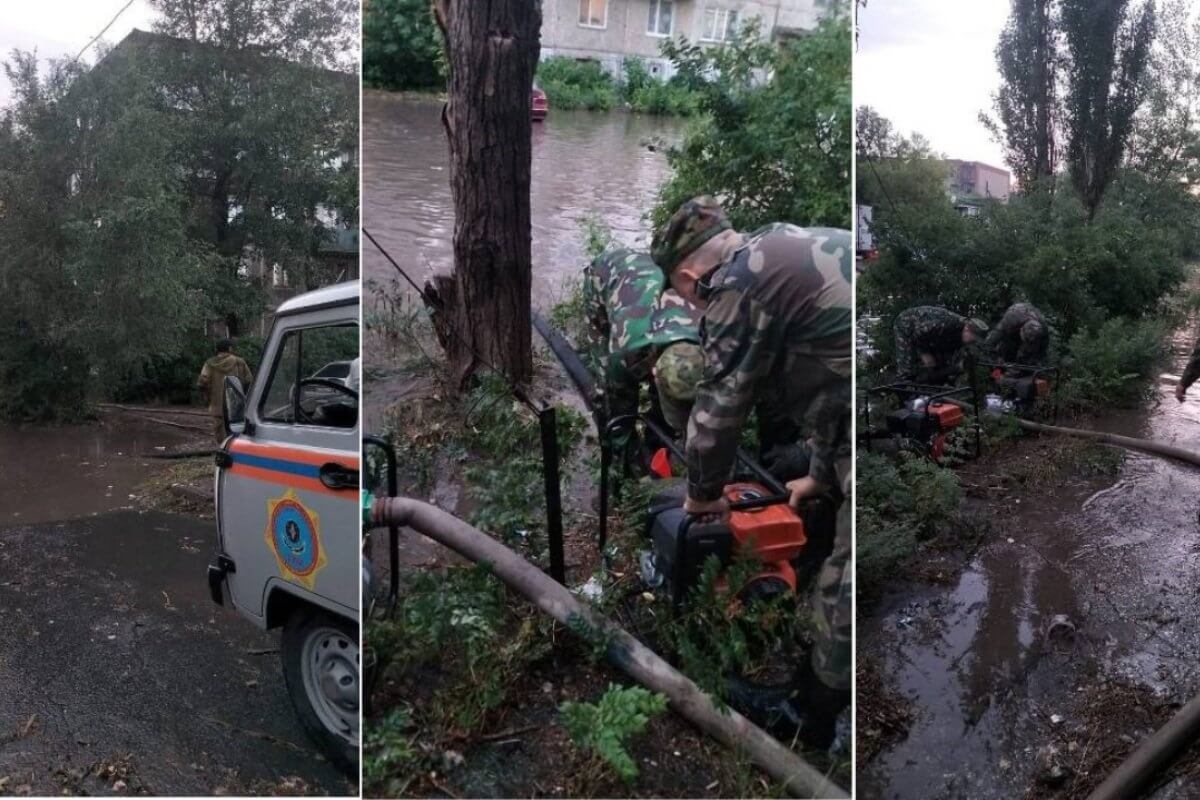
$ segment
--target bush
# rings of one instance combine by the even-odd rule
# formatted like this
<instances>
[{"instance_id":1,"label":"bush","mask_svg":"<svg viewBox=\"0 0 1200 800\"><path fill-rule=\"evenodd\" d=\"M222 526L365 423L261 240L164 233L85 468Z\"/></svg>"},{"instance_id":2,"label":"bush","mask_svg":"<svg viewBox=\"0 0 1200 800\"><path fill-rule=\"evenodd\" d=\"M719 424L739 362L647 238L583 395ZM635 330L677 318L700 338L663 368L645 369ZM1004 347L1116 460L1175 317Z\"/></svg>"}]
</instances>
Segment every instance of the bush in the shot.
<instances>
[{"instance_id":1,"label":"bush","mask_svg":"<svg viewBox=\"0 0 1200 800\"><path fill-rule=\"evenodd\" d=\"M546 59L538 63L537 83L545 93L552 108L567 110L581 109L594 110L609 110L616 105L618 98L616 82L597 62L559 56Z\"/></svg>"},{"instance_id":2,"label":"bush","mask_svg":"<svg viewBox=\"0 0 1200 800\"><path fill-rule=\"evenodd\" d=\"M363 78L366 85L379 88L392 89L437 90L446 86L447 66L440 32L437 28L428 0L373 0L365 7L363 21Z\"/></svg>"},{"instance_id":3,"label":"bush","mask_svg":"<svg viewBox=\"0 0 1200 800\"><path fill-rule=\"evenodd\" d=\"M747 231L773 221L850 229L851 121L851 34L848 19L840 16L824 19L812 33L796 41L773 45L760 41L757 23L748 23L722 48L702 48L685 40L664 43L663 50L678 70L673 82L694 92L699 115L680 144L666 153L674 174L662 190L652 216L655 226L662 224L683 201L700 193L718 196L736 228Z\"/></svg>"},{"instance_id":4,"label":"bush","mask_svg":"<svg viewBox=\"0 0 1200 800\"><path fill-rule=\"evenodd\" d=\"M1107 321L1095 331L1079 331L1069 342L1070 361L1060 401L1070 409L1089 410L1114 406L1133 406L1145 398L1150 384L1166 354L1166 326L1163 321L1154 319L1136 321L1116 317Z\"/></svg>"},{"instance_id":5,"label":"bush","mask_svg":"<svg viewBox=\"0 0 1200 800\"><path fill-rule=\"evenodd\" d=\"M621 86L622 99L634 111L655 114L667 114L685 116L696 114L699 108L700 95L688 86L684 81L675 79L664 81L657 79L647 70L643 61L638 58L627 58L624 63L624 80Z\"/></svg>"},{"instance_id":6,"label":"bush","mask_svg":"<svg viewBox=\"0 0 1200 800\"><path fill-rule=\"evenodd\" d=\"M932 538L957 520L963 493L955 474L919 457L906 455L897 463L859 448L856 461L856 563L859 585L864 593L875 591L906 561L916 553L921 542Z\"/></svg>"}]
</instances>

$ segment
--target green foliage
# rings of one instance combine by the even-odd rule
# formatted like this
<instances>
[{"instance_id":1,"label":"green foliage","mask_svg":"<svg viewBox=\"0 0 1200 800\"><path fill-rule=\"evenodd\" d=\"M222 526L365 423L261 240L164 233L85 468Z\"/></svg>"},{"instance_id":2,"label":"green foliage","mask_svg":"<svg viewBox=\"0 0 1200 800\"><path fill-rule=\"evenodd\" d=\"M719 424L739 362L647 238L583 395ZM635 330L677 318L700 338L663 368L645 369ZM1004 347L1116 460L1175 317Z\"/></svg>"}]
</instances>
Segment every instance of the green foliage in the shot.
<instances>
[{"instance_id":1,"label":"green foliage","mask_svg":"<svg viewBox=\"0 0 1200 800\"><path fill-rule=\"evenodd\" d=\"M727 695L727 680L730 675L750 676L778 665L780 661L791 665L797 661L801 619L795 594L785 593L764 597L747 597L747 588L762 569L762 563L742 553L724 569L715 556L709 556L687 598L686 613L667 628L666 633L679 658L683 671L711 696L720 700Z\"/></svg>"},{"instance_id":2,"label":"green foliage","mask_svg":"<svg viewBox=\"0 0 1200 800\"><path fill-rule=\"evenodd\" d=\"M623 65L624 79L621 85L621 98L634 111L655 114L687 116L697 113L699 107L700 95L681 80L673 79L665 81L657 79L647 70L643 61L637 57L626 58Z\"/></svg>"},{"instance_id":3,"label":"green foliage","mask_svg":"<svg viewBox=\"0 0 1200 800\"><path fill-rule=\"evenodd\" d=\"M353 0L307 0L301 3L273 3L273 14L248 13L249 6L209 1L153 0L161 16L155 30L177 38L133 37L105 54L91 70L74 61L53 63L43 75L33 54L15 53L5 66L14 99L0 114L0 253L0 319L15 321L15 332L0 338L0 370L14 381L0 410L8 419L78 415L82 399L97 394L127 398L178 396L196 379L206 323L226 322L234 333L256 321L263 305L261 286L244 276L243 259L249 248L265 264L283 264L296 285L309 288L328 280L329 269L317 250L334 232L318 221L317 208L329 210L348 223L357 219L357 167L335 158L357 142L357 82L354 76L315 71L312 67L335 65L351 31ZM264 54L300 61L292 65Z\"/></svg>"},{"instance_id":4,"label":"green foliage","mask_svg":"<svg viewBox=\"0 0 1200 800\"><path fill-rule=\"evenodd\" d=\"M1010 303L1024 298L1046 313L1059 338L1067 339L1080 329L1092 329L1112 316L1139 317L1156 312L1162 298L1177 287L1184 275L1181 255L1198 211L1196 200L1177 186L1151 187L1137 174L1126 174L1111 190L1121 201L1107 204L1089 225L1085 208L1069 191L1012 196L1008 204L988 203L977 217L962 217L946 205L915 204L901 207L877 221L872 228L883 255L862 275L858 285L859 309L881 316L882 331L890 331L896 315L905 308L922 304L943 305L965 315L996 319ZM879 339L881 348L890 347L890 335Z\"/></svg>"},{"instance_id":5,"label":"green foliage","mask_svg":"<svg viewBox=\"0 0 1200 800\"><path fill-rule=\"evenodd\" d=\"M873 592L917 551L920 542L930 539L956 522L962 498L962 492L955 474L917 456L903 455L898 463L859 448L856 460L856 574L861 591Z\"/></svg>"},{"instance_id":6,"label":"green foliage","mask_svg":"<svg viewBox=\"0 0 1200 800\"><path fill-rule=\"evenodd\" d=\"M1087 211L1089 219L1094 216L1126 153L1135 115L1145 96L1145 76L1149 60L1151 44L1156 32L1154 2L1143 2L1139 10L1132 8L1129 0L1114 0L1097 6L1088 0L1060 0L1059 19L1064 42L1066 86L1063 96L1066 163L1071 180Z\"/></svg>"},{"instance_id":7,"label":"green foliage","mask_svg":"<svg viewBox=\"0 0 1200 800\"><path fill-rule=\"evenodd\" d=\"M551 108L565 110L583 109L592 110L608 110L614 107L618 100L617 84L597 61L575 59L562 56L556 56L541 61L538 65L536 79L537 84L546 94Z\"/></svg>"},{"instance_id":8,"label":"green foliage","mask_svg":"<svg viewBox=\"0 0 1200 800\"><path fill-rule=\"evenodd\" d=\"M718 196L736 228L747 231L773 221L850 228L851 90L851 37L849 21L842 15L824 18L815 31L799 40L770 45L759 40L757 23L746 23L726 46L707 49L683 40L664 42L663 51L676 66L678 83L697 93L699 114L681 144L666 153L674 174L661 191L652 219L659 226L686 198L705 193Z\"/></svg>"},{"instance_id":9,"label":"green foliage","mask_svg":"<svg viewBox=\"0 0 1200 800\"><path fill-rule=\"evenodd\" d=\"M467 398L468 419L462 441L463 447L476 456L465 470L469 496L476 502L471 518L472 524L522 546L536 559L542 556L545 528L545 500L539 423L535 415L512 396L507 384L497 376L488 374ZM581 439L587 423L580 413L568 408L559 408L557 412L560 457L564 464ZM561 477L566 478L566 470L562 470Z\"/></svg>"},{"instance_id":10,"label":"green foliage","mask_svg":"<svg viewBox=\"0 0 1200 800\"><path fill-rule=\"evenodd\" d=\"M364 7L362 52L364 84L375 88L424 90L441 89L446 85L447 67L442 36L434 20L429 0L373 0Z\"/></svg>"},{"instance_id":11,"label":"green foliage","mask_svg":"<svg viewBox=\"0 0 1200 800\"><path fill-rule=\"evenodd\" d=\"M1070 340L1069 349L1071 359L1060 401L1068 408L1089 409L1133 406L1146 397L1151 381L1166 357L1166 327L1160 319L1134 320L1115 318L1107 321L1094 331L1080 331Z\"/></svg>"},{"instance_id":12,"label":"green foliage","mask_svg":"<svg viewBox=\"0 0 1200 800\"><path fill-rule=\"evenodd\" d=\"M593 751L612 767L625 782L630 783L638 776L637 765L626 750L629 739L643 731L653 717L667 709L667 700L663 695L651 692L641 687L621 687L611 684L596 704L581 702L566 702L559 707L566 728L577 745Z\"/></svg>"},{"instance_id":13,"label":"green foliage","mask_svg":"<svg viewBox=\"0 0 1200 800\"><path fill-rule=\"evenodd\" d=\"M203 363L214 354L215 338L206 334L196 334L186 338L179 355L172 357L154 355L142 362L126 366L111 391L112 397L119 402L148 402L157 401L181 404L187 403L193 398L196 381ZM245 359L253 375L259 375L262 354L265 342L261 336L241 336L234 340L233 353Z\"/></svg>"},{"instance_id":14,"label":"green foliage","mask_svg":"<svg viewBox=\"0 0 1200 800\"><path fill-rule=\"evenodd\" d=\"M366 728L363 750L363 780L365 789L380 789L382 794L390 796L402 796L406 786L416 777L423 758L416 738L418 734L408 708L404 705L392 709L383 717L372 721Z\"/></svg>"}]
</instances>

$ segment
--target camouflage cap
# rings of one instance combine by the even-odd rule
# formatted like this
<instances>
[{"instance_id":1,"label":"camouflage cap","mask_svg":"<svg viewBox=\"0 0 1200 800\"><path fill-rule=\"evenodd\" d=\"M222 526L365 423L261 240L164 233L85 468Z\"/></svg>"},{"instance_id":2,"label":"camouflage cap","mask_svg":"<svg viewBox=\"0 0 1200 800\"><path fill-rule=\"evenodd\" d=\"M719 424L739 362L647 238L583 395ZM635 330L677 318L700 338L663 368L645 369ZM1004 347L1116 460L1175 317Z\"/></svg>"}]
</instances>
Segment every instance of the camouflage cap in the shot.
<instances>
[{"instance_id":1,"label":"camouflage cap","mask_svg":"<svg viewBox=\"0 0 1200 800\"><path fill-rule=\"evenodd\" d=\"M704 358L702 348L694 342L680 341L669 345L658 358L654 368L654 377L664 418L675 431L683 431L686 427L692 404L696 396L696 388L703 374Z\"/></svg>"},{"instance_id":2,"label":"camouflage cap","mask_svg":"<svg viewBox=\"0 0 1200 800\"><path fill-rule=\"evenodd\" d=\"M715 199L706 194L686 201L655 234L651 247L651 257L668 277L681 261L718 233L732 228L728 218Z\"/></svg>"},{"instance_id":3,"label":"camouflage cap","mask_svg":"<svg viewBox=\"0 0 1200 800\"><path fill-rule=\"evenodd\" d=\"M966 325L976 337L982 338L987 335L989 328L988 323L979 318L973 318L967 321Z\"/></svg>"}]
</instances>

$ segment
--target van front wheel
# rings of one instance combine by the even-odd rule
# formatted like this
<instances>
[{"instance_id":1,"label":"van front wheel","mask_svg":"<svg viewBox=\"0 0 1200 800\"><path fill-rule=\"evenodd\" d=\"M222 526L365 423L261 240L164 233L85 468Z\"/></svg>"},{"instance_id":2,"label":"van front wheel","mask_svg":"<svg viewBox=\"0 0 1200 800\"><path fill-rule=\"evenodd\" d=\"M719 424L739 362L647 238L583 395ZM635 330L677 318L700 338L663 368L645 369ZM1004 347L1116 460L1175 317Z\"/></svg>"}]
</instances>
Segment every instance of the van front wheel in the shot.
<instances>
[{"instance_id":1,"label":"van front wheel","mask_svg":"<svg viewBox=\"0 0 1200 800\"><path fill-rule=\"evenodd\" d=\"M282 635L281 652L284 677L291 700L303 726L310 737L339 769L356 776L358 770L360 657L357 630L348 620L311 609L298 609L286 621Z\"/></svg>"}]
</instances>

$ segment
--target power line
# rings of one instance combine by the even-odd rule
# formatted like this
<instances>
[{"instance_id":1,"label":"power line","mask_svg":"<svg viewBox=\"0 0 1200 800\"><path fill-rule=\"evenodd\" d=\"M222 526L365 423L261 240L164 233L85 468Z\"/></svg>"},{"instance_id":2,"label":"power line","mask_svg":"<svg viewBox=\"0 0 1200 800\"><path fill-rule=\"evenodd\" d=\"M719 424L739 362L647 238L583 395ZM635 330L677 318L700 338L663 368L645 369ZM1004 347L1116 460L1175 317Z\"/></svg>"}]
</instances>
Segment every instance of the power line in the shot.
<instances>
[{"instance_id":1,"label":"power line","mask_svg":"<svg viewBox=\"0 0 1200 800\"><path fill-rule=\"evenodd\" d=\"M101 31L86 44L75 56L73 61L77 62L83 54L103 36L126 10L132 6L135 0L129 0L104 27Z\"/></svg>"}]
</instances>

